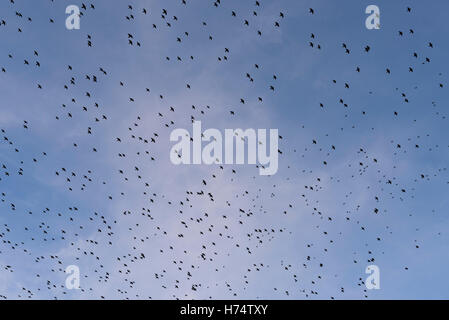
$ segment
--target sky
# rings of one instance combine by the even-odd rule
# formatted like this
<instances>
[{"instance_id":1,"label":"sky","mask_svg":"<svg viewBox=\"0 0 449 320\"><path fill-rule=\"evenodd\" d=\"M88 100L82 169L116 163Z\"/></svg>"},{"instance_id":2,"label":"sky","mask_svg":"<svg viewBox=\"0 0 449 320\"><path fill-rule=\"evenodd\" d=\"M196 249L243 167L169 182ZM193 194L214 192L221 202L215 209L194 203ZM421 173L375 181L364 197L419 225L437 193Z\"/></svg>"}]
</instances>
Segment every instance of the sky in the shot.
<instances>
[{"instance_id":1,"label":"sky","mask_svg":"<svg viewBox=\"0 0 449 320\"><path fill-rule=\"evenodd\" d=\"M448 173L447 67L447 1L304 1L239 1L235 0L209 1L86 1L78 31L65 28L67 5L82 6L82 2L57 0L4 0L0 2L0 40L0 97L0 297L15 299L443 299L449 295L446 266L449 262ZM170 133L177 127L192 131L192 119L201 121L203 129L279 129L279 169L273 176L260 176L256 165L173 165L170 160ZM380 8L380 30L367 30L365 7L373 4ZM367 290L365 268L374 264L380 269L380 289ZM80 267L80 289L70 290L65 285L67 265Z\"/></svg>"}]
</instances>

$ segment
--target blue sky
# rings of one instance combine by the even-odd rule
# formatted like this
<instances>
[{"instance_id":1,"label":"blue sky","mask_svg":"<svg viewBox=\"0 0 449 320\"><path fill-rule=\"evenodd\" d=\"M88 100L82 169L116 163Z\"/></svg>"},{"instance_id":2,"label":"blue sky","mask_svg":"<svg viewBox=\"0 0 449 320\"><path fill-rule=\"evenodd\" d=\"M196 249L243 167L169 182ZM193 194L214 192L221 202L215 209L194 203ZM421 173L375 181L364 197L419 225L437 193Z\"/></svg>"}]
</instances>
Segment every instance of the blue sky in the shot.
<instances>
[{"instance_id":1,"label":"blue sky","mask_svg":"<svg viewBox=\"0 0 449 320\"><path fill-rule=\"evenodd\" d=\"M446 57L449 49L444 37L449 30L444 17L449 7L446 1L260 1L224 1L215 8L212 1L137 1L129 2L92 1L96 9L82 10L81 30L65 29L65 7L78 1L1 1L0 18L8 23L0 28L0 66L7 71L0 73L0 129L4 129L0 150L0 196L0 294L9 298L56 299L140 298L303 299L415 299L448 298L448 283L445 273L448 258L448 147ZM256 166L173 166L169 160L170 132L177 127L191 130L192 115L205 128L277 128L282 138L279 142L279 171L272 177L259 176ZM80 267L82 290L66 290L64 268L73 264ZM367 290L362 282L366 279L365 269L370 263L379 266L381 290ZM372 3L380 6L380 30L365 29L365 8ZM134 45L128 45L128 33L133 35ZM98 77L97 83L86 79L86 75ZM138 138L157 140L146 144ZM86 45L90 34L93 47ZM161 19L163 8L169 13ZM344 42L351 51L345 54Z\"/></svg>"}]
</instances>

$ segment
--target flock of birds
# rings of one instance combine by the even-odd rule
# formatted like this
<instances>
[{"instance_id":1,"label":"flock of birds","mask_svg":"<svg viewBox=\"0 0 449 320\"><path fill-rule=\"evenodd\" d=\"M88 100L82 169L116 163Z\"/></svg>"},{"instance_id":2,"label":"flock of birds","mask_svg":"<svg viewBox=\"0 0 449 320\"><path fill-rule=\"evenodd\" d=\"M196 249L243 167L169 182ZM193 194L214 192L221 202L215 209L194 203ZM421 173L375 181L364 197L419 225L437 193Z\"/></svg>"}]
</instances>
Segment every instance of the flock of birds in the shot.
<instances>
[{"instance_id":1,"label":"flock of birds","mask_svg":"<svg viewBox=\"0 0 449 320\"><path fill-rule=\"evenodd\" d=\"M138 1L132 4L114 3L124 26L117 40L95 30L95 26L114 18L107 17L107 2L80 3L81 30L71 31L63 29L65 17L55 0L47 0L45 13L35 14L24 0L3 0L0 13L0 38L3 42L0 58L2 99L11 98L0 103L0 115L8 110L16 119L33 109L19 100L42 106L27 117L11 123L0 121L0 297L7 299L70 298L102 299L281 298L316 298L333 299L349 297L368 298L371 293L365 287L365 266L377 263L389 249L399 225L420 214L433 218L436 213L430 203L421 213L414 210L414 204L427 202L418 189L436 187L446 194L449 182L446 166L423 166L409 182L401 177L408 156L446 158L449 145L435 144L425 127L406 140L382 134L382 121L375 121L376 113L350 102L362 89L369 96L380 96L384 104L395 105L385 117L401 126L411 126L425 119L447 127L447 119L437 100L425 101L415 97L422 84L429 84L433 91L445 90L443 71L417 80L411 85L398 82L413 73L431 70L438 46L434 41L423 41L421 47L403 53L414 58L414 64L402 69L398 60L384 66L379 81L394 83L391 94L343 79L358 76L361 83L370 77L369 60L364 64L352 57L360 52L368 56L377 50L375 45L342 39L340 48L321 41L319 30L301 30L305 41L294 39L311 59L318 59L321 52L330 52L353 64L353 68L332 75L313 104L302 106L318 125L329 113L339 132L327 133L325 126L311 129L290 110L283 109L284 116L296 123L295 132L279 127L279 172L273 177L258 176L256 167L223 165L174 167L169 161L169 131L197 120L215 119L228 125L245 123L249 109L262 110L283 108L270 103L276 96L297 94L282 87L287 71L276 71L276 53L265 62L247 57L237 41L233 41L219 50L209 49L201 43L220 43L220 34L213 33L209 26L217 22L224 34L227 23L250 39L247 43L270 41L282 46L277 40L294 19L287 8L265 15L264 7L273 8L265 1L250 1L251 10L241 9L238 1L207 1L195 4L189 0L178 0L160 9ZM183 79L179 65L193 73L203 62L208 73L250 86L249 93L229 92L232 106L198 89L197 95L205 95L210 103L196 102L198 82ZM67 37L80 36L82 47L75 50L80 60L71 60L43 33L39 42L28 40L36 36L36 22ZM138 66L125 67L135 57L138 62L145 50L152 51L159 59L153 73L144 75L153 86L140 83ZM367 136L383 139L381 147L346 143L344 136L360 126L366 126ZM408 230L410 238L400 236L401 244L418 254L425 242L417 229ZM69 290L65 285L65 268L70 265L80 266L80 290ZM198 16L192 7L205 6L221 12L227 19L214 21L214 17ZM309 21L319 21L321 12L316 8L306 8L300 15ZM183 83L175 97L157 83L167 77L173 86ZM405 28L393 36L403 39L420 33L414 28ZM203 30L200 36L181 23L187 20ZM119 56L119 64L106 64L112 51ZM401 260L399 273L407 273L413 266ZM415 13L413 8L405 6L400 14L406 17ZM444 230L436 230L434 240L444 239ZM403 107L412 105L419 110L417 115ZM330 92L339 92L335 101L329 98ZM165 51L153 47L165 45L171 49ZM80 61L97 68L87 70ZM151 26L150 30L140 27L144 22Z\"/></svg>"}]
</instances>

